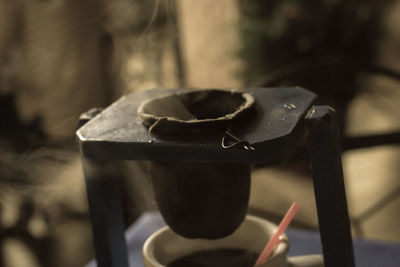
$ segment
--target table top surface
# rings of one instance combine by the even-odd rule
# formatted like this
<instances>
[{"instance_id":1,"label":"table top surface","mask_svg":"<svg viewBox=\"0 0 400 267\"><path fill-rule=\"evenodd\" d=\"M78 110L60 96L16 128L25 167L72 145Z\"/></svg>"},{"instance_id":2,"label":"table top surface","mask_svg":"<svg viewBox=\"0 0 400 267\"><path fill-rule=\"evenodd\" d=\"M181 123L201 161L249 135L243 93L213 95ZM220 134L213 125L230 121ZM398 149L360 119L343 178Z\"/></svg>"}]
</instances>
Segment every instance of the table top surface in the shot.
<instances>
[{"instance_id":1,"label":"table top surface","mask_svg":"<svg viewBox=\"0 0 400 267\"><path fill-rule=\"evenodd\" d=\"M108 159L171 161L208 162L220 162L235 163L278 162L289 155L303 133L301 121L314 100L316 95L302 88L294 87L290 88L255 88L238 90L251 94L255 100L255 111L244 128L235 129L234 136L249 143L256 150L252 151L239 148L226 149L220 145L224 134L202 135L168 136L151 133L138 119L137 109L144 101L158 97L170 95L179 92L187 92L193 89L153 89L128 95L123 97L108 107L80 128L77 133L83 155L88 158L110 160Z\"/></svg>"},{"instance_id":2,"label":"table top surface","mask_svg":"<svg viewBox=\"0 0 400 267\"><path fill-rule=\"evenodd\" d=\"M355 253L356 267L398 267L400 262L400 243L357 239L353 240ZM131 267L143 267L141 256L142 247L145 241L151 234L165 225L165 223L158 212L145 212L126 232L126 237L129 256L129 263ZM319 232L290 229L286 231L290 244L289 256L294 256L314 254L322 254ZM95 261L91 261L86 267L96 267Z\"/></svg>"}]
</instances>

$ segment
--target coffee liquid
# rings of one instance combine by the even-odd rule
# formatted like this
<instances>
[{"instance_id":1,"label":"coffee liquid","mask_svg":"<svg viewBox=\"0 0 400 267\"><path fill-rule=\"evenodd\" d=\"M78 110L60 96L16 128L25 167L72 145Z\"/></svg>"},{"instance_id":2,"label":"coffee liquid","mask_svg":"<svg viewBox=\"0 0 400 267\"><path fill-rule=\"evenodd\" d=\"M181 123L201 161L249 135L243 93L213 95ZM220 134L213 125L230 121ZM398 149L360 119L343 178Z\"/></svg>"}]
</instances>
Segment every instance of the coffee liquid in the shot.
<instances>
[{"instance_id":1,"label":"coffee liquid","mask_svg":"<svg viewBox=\"0 0 400 267\"><path fill-rule=\"evenodd\" d=\"M190 254L173 261L167 267L250 267L254 266L258 256L258 254L254 252L242 249L235 249L221 248L223 249L207 250L201 251Z\"/></svg>"}]
</instances>

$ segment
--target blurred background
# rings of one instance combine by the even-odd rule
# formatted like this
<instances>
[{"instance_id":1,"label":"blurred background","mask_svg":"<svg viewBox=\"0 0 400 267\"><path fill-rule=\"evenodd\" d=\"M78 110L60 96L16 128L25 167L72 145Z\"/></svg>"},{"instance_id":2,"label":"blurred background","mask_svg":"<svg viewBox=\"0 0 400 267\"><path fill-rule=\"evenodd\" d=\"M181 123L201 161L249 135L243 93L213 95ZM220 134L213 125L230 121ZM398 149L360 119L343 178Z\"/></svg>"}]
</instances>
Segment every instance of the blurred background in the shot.
<instances>
[{"instance_id":1,"label":"blurred background","mask_svg":"<svg viewBox=\"0 0 400 267\"><path fill-rule=\"evenodd\" d=\"M331 105L337 110L342 132L343 160L348 201L354 236L390 242L400 242L400 176L400 150L393 140L383 138L386 145L370 146L370 142L357 143L355 137L400 132L400 94L400 0L324 0L318 1L296 0L272 0L266 1L244 0L111 0L84 0L78 1L56 0L0 0L0 266L57 266L61 267L82 266L93 257L93 245L80 157L74 134L80 114L94 107L106 107L122 95L157 87L229 88L283 86L302 86L319 94L318 102ZM249 212L278 222L292 201L302 203L302 209L296 218L295 226L307 229L318 229L312 183L305 159L304 146L300 145L297 154L278 167L256 166L253 172ZM143 211L156 209L147 175L147 163L123 162L116 166L125 185L124 200L127 225L135 220Z\"/></svg>"}]
</instances>

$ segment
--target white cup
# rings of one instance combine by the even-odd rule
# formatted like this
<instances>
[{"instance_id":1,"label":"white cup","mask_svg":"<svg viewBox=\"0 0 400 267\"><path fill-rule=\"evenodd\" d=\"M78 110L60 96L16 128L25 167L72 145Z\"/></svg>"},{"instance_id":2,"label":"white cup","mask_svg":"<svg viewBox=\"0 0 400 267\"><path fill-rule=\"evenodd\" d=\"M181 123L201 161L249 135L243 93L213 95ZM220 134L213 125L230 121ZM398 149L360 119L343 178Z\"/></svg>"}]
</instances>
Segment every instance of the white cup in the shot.
<instances>
[{"instance_id":1,"label":"white cup","mask_svg":"<svg viewBox=\"0 0 400 267\"><path fill-rule=\"evenodd\" d=\"M169 227L165 227L152 234L146 241L143 247L142 254L144 265L147 267L164 267L175 260L199 251L209 250L222 248L237 249L244 249L260 253L270 238L274 233L277 227L275 224L260 218L248 215L242 224L233 234L221 239L214 240L198 239L191 239L185 238L174 233ZM263 267L324 267L322 255L311 255L292 257L288 258L289 243L286 235L282 235L279 243L272 254L265 263L258 266Z\"/></svg>"}]
</instances>

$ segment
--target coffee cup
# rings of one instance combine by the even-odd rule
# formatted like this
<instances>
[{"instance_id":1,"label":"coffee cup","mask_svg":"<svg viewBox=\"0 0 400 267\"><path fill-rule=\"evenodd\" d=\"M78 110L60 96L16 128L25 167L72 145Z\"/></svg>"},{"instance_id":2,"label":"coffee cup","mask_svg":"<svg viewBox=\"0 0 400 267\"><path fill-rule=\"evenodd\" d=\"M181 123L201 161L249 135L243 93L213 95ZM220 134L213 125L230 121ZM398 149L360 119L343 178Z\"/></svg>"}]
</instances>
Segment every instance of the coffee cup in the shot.
<instances>
[{"instance_id":1,"label":"coffee cup","mask_svg":"<svg viewBox=\"0 0 400 267\"><path fill-rule=\"evenodd\" d=\"M277 225L263 219L253 216L247 215L244 221L241 225L233 234L223 238L215 240L201 239L189 239L176 234L168 227L162 228L151 235L146 241L143 247L142 254L143 262L146 267L163 267L168 266L173 262L178 260L191 254L203 251L215 251L223 249L229 249L233 251L245 250L253 253L259 255L268 241L277 229ZM280 237L280 241L265 263L258 266L263 267L324 267L322 255L308 255L292 257L288 257L289 243L287 236L284 234Z\"/></svg>"}]
</instances>

